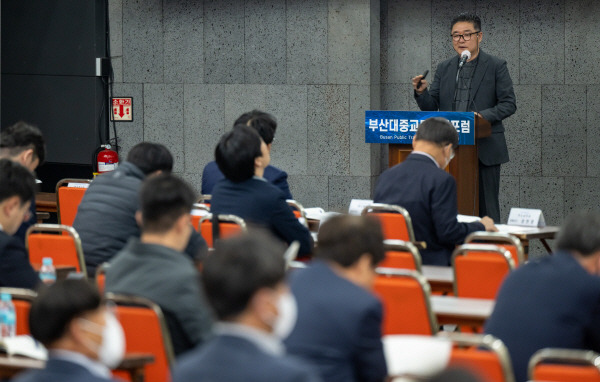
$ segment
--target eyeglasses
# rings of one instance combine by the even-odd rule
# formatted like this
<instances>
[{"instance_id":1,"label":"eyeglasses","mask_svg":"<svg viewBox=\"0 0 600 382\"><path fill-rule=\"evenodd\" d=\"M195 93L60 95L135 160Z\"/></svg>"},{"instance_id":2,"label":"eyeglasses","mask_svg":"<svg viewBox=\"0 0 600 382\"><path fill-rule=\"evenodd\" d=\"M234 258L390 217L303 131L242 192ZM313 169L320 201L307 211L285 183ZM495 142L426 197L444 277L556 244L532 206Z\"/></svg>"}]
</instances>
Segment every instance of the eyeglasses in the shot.
<instances>
[{"instance_id":1,"label":"eyeglasses","mask_svg":"<svg viewBox=\"0 0 600 382\"><path fill-rule=\"evenodd\" d=\"M458 42L460 39L462 37L464 41L470 41L472 36L472 35L480 33L480 31L478 31L474 32L461 34L451 34L451 39L452 37L453 41Z\"/></svg>"}]
</instances>

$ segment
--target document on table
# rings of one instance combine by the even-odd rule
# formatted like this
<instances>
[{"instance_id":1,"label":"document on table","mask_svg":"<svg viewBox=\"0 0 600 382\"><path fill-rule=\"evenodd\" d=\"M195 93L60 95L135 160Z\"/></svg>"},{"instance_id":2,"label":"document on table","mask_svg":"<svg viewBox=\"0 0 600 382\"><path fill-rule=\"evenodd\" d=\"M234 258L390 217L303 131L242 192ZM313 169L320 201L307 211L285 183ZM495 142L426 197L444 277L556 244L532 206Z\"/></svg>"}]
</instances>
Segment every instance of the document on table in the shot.
<instances>
[{"instance_id":1,"label":"document on table","mask_svg":"<svg viewBox=\"0 0 600 382\"><path fill-rule=\"evenodd\" d=\"M538 232L540 228L531 227L527 227L511 225L501 224L496 224L496 228L497 228L499 232L508 233L529 233Z\"/></svg>"}]
</instances>

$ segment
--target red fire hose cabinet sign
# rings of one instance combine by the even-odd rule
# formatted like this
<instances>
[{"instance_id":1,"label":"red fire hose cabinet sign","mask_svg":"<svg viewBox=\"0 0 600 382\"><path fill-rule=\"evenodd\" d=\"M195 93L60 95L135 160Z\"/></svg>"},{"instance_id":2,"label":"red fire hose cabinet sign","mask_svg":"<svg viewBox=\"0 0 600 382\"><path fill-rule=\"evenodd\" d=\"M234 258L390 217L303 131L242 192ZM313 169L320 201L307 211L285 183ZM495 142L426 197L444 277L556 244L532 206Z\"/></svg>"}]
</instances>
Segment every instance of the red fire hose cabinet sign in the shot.
<instances>
[{"instance_id":1,"label":"red fire hose cabinet sign","mask_svg":"<svg viewBox=\"0 0 600 382\"><path fill-rule=\"evenodd\" d=\"M122 97L116 98L111 98L112 102L112 106L111 121L122 122L133 122L133 107L132 109L133 101L133 97Z\"/></svg>"}]
</instances>

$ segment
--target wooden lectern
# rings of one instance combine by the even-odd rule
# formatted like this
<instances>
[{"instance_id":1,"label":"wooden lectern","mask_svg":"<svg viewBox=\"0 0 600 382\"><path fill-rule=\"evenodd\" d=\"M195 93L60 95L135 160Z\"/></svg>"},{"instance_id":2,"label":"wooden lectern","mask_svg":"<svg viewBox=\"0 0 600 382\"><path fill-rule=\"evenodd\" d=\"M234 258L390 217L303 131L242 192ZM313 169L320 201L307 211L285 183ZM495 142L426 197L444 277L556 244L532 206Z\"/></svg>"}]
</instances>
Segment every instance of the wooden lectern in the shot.
<instances>
[{"instance_id":1,"label":"wooden lectern","mask_svg":"<svg viewBox=\"0 0 600 382\"><path fill-rule=\"evenodd\" d=\"M446 170L453 175L457 183L458 209L459 214L479 216L478 170L477 139L487 137L491 135L491 124L486 120L476 114L475 117L475 145L460 145L456 151L455 157L450 163ZM391 167L403 161L412 151L412 144L389 144L389 166Z\"/></svg>"}]
</instances>

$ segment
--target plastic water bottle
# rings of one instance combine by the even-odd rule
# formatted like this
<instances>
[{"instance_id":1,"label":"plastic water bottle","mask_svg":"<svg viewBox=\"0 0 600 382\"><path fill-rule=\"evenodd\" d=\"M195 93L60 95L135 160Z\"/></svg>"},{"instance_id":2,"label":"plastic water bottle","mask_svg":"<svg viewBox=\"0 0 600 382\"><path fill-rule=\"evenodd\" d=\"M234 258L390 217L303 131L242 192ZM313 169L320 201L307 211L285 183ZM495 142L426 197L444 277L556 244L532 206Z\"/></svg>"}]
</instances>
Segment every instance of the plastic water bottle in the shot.
<instances>
[{"instance_id":1,"label":"plastic water bottle","mask_svg":"<svg viewBox=\"0 0 600 382\"><path fill-rule=\"evenodd\" d=\"M42 261L42 266L40 269L39 276L43 283L47 285L53 284L56 280L56 272L53 263L52 258L48 257L44 257Z\"/></svg>"},{"instance_id":2,"label":"plastic water bottle","mask_svg":"<svg viewBox=\"0 0 600 382\"><path fill-rule=\"evenodd\" d=\"M0 296L0 333L2 337L14 337L16 334L16 313L14 305L12 301L11 295L7 293L2 293Z\"/></svg>"}]
</instances>

